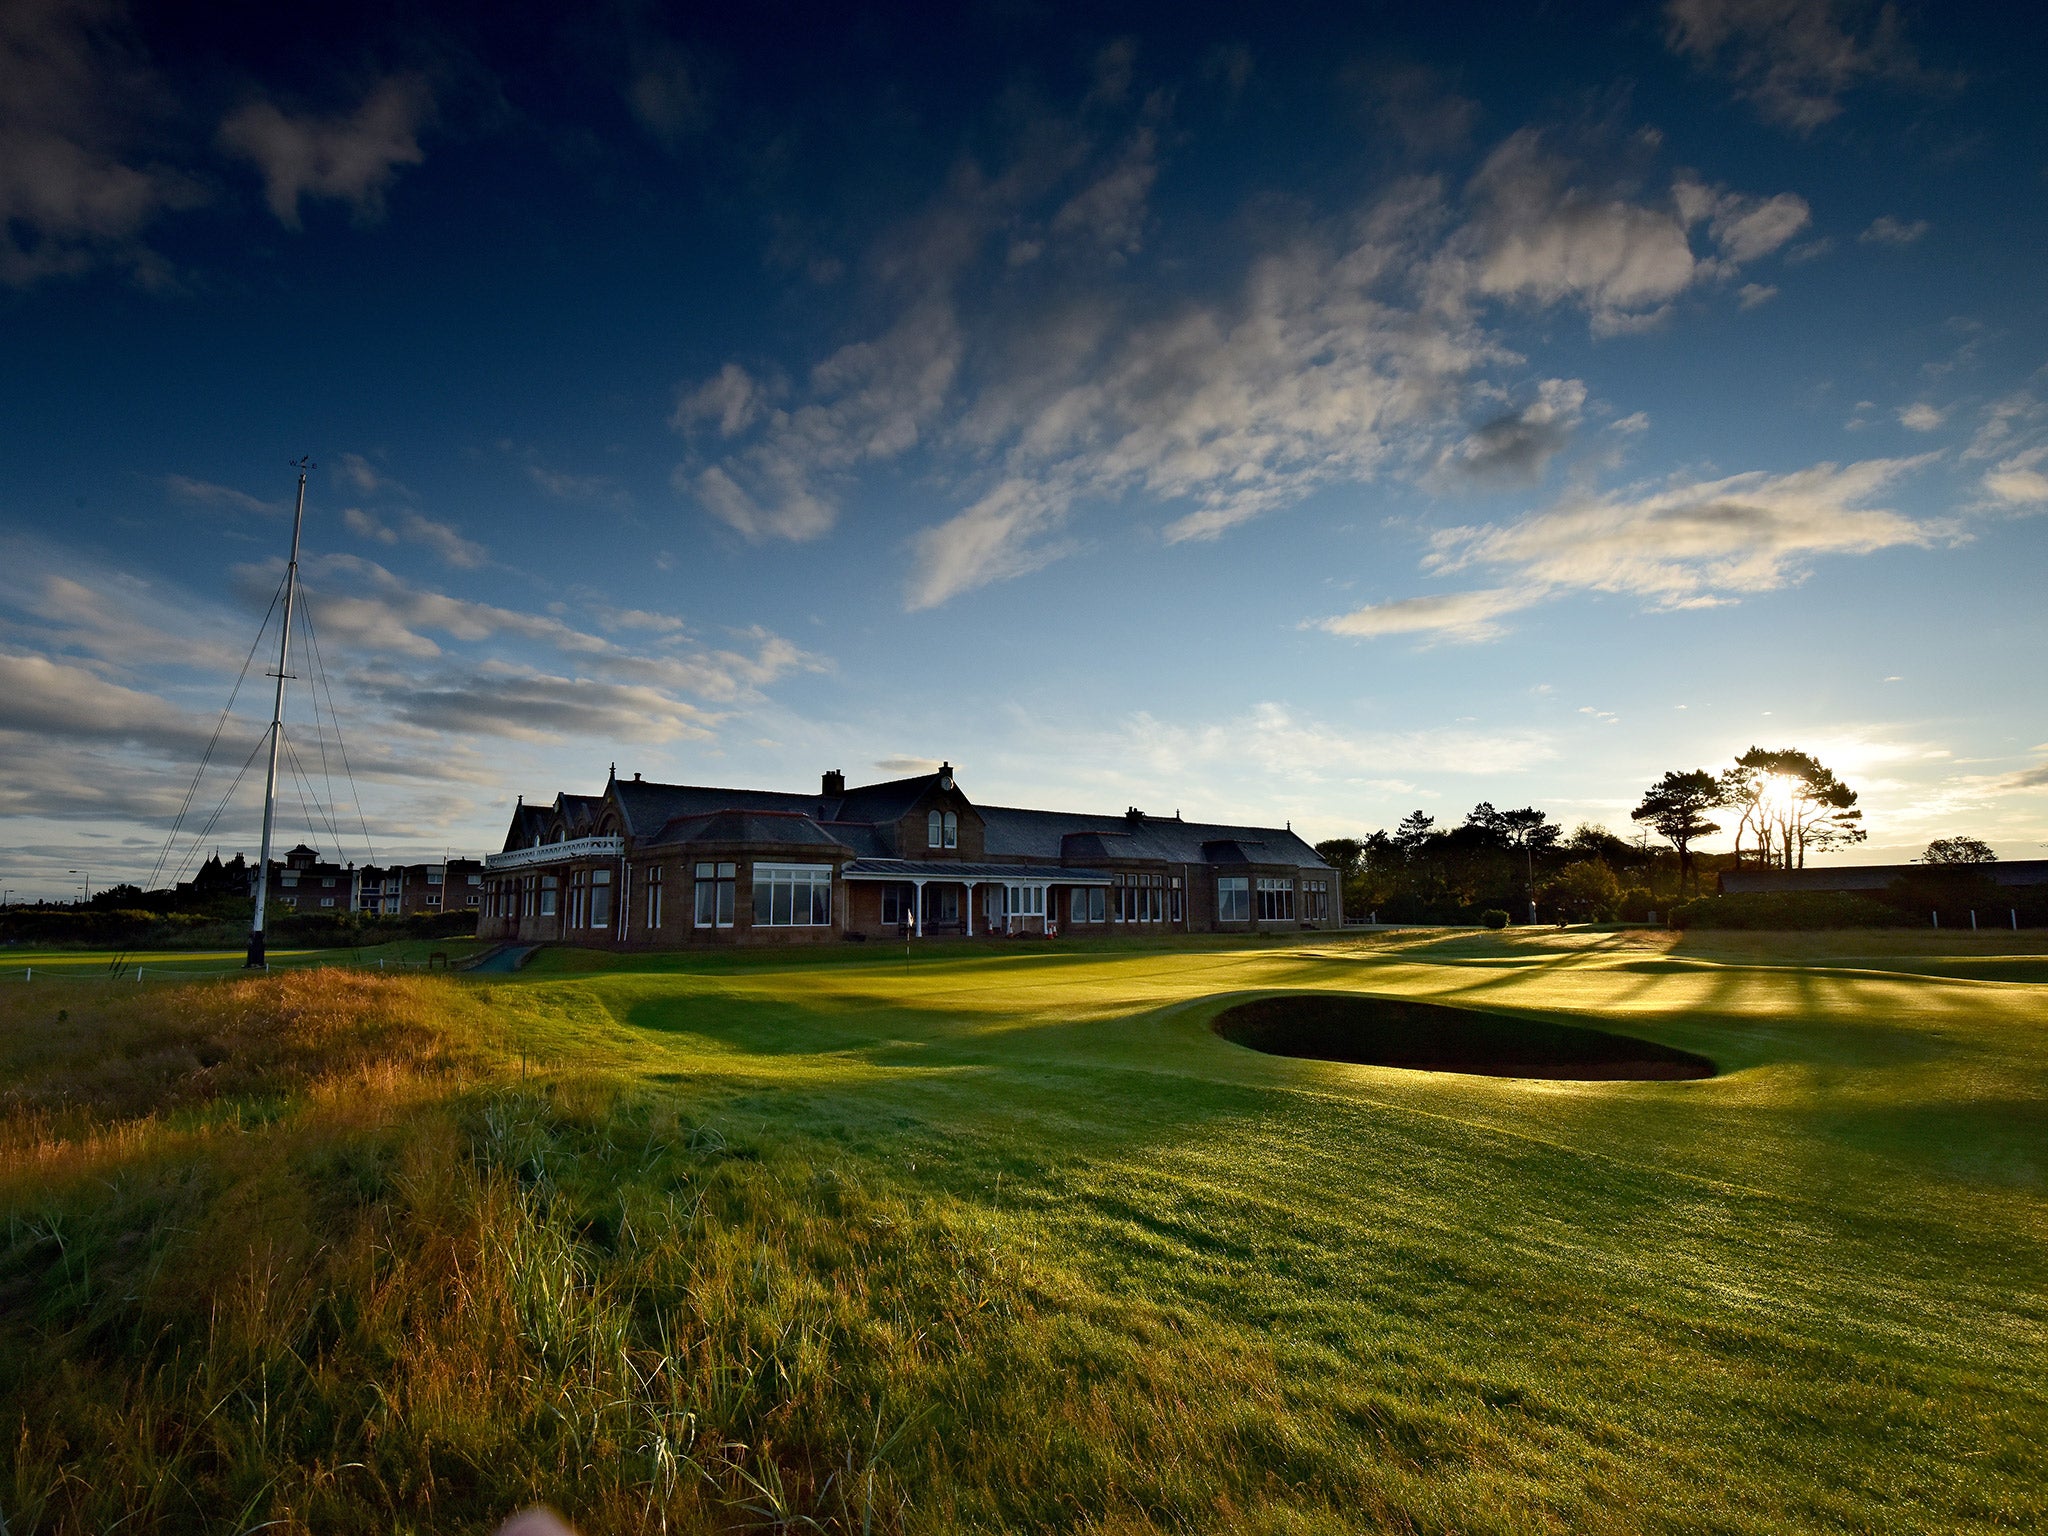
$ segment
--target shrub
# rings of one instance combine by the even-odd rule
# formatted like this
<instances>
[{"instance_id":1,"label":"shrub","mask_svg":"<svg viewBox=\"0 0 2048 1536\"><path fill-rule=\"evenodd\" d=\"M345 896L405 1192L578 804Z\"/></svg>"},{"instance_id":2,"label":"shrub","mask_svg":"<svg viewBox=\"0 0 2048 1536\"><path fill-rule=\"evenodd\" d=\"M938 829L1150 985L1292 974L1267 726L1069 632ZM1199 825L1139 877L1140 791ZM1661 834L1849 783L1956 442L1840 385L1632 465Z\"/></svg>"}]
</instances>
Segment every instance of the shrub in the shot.
<instances>
[{"instance_id":1,"label":"shrub","mask_svg":"<svg viewBox=\"0 0 2048 1536\"><path fill-rule=\"evenodd\" d=\"M1897 909L1884 902L1854 894L1822 892L1760 892L1698 898L1675 906L1670 917L1674 928L1765 930L1809 930L1901 926L1905 920Z\"/></svg>"},{"instance_id":2,"label":"shrub","mask_svg":"<svg viewBox=\"0 0 2048 1536\"><path fill-rule=\"evenodd\" d=\"M1509 925L1510 919L1509 914L1505 911L1497 908L1487 910L1481 914L1481 922L1486 928L1498 930L1504 929Z\"/></svg>"}]
</instances>

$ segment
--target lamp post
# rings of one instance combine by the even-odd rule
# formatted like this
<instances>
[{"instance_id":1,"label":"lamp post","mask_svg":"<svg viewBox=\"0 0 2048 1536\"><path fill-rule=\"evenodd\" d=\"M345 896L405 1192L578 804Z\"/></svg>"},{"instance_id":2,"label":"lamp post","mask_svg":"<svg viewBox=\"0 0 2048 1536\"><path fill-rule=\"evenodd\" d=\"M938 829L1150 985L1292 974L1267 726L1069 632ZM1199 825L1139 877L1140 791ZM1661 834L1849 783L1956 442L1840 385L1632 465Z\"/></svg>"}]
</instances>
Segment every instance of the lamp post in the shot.
<instances>
[{"instance_id":1,"label":"lamp post","mask_svg":"<svg viewBox=\"0 0 2048 1536\"><path fill-rule=\"evenodd\" d=\"M85 902L90 902L90 882L89 871L80 869L71 869L66 872L72 875L81 876Z\"/></svg>"}]
</instances>

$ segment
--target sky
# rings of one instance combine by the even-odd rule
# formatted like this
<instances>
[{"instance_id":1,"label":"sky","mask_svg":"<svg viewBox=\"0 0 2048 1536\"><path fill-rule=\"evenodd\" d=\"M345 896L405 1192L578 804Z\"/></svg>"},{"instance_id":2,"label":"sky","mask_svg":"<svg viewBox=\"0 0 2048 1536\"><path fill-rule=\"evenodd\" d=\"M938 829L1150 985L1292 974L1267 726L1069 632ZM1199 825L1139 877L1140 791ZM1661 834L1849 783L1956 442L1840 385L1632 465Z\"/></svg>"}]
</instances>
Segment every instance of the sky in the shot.
<instances>
[{"instance_id":1,"label":"sky","mask_svg":"<svg viewBox=\"0 0 2048 1536\"><path fill-rule=\"evenodd\" d=\"M1419 808L1451 823L1482 799L1634 832L1627 813L1666 769L1719 768L1751 745L1810 750L1861 793L1871 840L1838 859L1908 858L1936 836L1982 837L2005 859L2047 856L2048 128L2034 77L2048 25L2022 8L1734 0L1615 6L889 6L127 6L116 0L9 0L0 7L0 887L53 899L255 846L263 737L274 656L260 656L213 737L283 571L298 458L309 455L302 580L321 665L293 656L279 835L357 862L495 850L515 798L601 790L607 774L800 790L834 767L860 783L951 762L979 801L1291 825L1312 838L1365 834Z\"/></svg>"}]
</instances>

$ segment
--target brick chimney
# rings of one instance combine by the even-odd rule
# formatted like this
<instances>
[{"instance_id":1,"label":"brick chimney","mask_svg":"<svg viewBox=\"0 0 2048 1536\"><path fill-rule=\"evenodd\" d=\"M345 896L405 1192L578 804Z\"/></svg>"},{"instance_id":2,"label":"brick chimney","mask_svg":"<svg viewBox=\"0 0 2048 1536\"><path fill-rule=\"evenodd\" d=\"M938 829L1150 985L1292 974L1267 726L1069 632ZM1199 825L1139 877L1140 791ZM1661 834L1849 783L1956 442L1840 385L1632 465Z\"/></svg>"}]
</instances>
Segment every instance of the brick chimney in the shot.
<instances>
[{"instance_id":1,"label":"brick chimney","mask_svg":"<svg viewBox=\"0 0 2048 1536\"><path fill-rule=\"evenodd\" d=\"M842 770L830 770L824 772L822 778L822 794L826 797L843 797L846 791L846 779Z\"/></svg>"}]
</instances>

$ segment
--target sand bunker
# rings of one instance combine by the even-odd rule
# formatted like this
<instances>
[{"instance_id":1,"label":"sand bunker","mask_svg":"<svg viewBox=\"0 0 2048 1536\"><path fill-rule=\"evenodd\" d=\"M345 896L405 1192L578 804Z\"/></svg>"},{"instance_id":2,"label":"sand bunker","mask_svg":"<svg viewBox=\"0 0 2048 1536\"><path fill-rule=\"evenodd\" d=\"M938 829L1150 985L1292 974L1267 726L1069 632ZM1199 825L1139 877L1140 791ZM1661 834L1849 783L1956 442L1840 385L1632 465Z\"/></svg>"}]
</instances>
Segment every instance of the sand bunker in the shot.
<instances>
[{"instance_id":1,"label":"sand bunker","mask_svg":"<svg viewBox=\"0 0 2048 1536\"><path fill-rule=\"evenodd\" d=\"M1419 1070L1508 1077L1574 1080L1693 1079L1712 1076L1716 1068L1708 1058L1653 1042L1600 1030L1424 1002L1348 994L1300 993L1241 1003L1219 1014L1212 1027L1228 1041L1270 1054Z\"/></svg>"}]
</instances>

